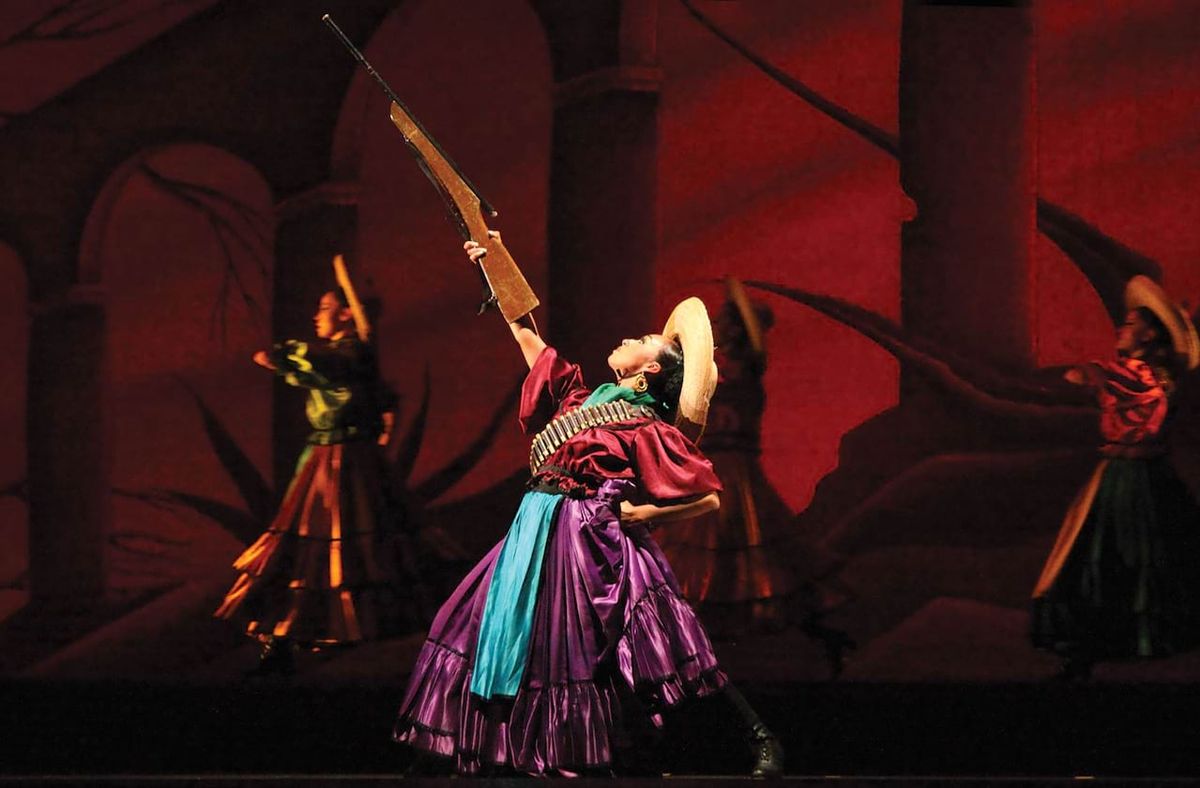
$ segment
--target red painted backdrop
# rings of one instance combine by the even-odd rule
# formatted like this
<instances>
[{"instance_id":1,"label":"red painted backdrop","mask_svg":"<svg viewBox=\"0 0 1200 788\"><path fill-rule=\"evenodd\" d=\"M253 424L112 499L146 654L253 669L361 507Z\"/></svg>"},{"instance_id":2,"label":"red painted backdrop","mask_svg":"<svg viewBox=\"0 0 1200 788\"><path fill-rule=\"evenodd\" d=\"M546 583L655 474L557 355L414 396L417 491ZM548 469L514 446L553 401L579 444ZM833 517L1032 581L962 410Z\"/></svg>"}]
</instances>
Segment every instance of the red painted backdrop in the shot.
<instances>
[{"instance_id":1,"label":"red painted backdrop","mask_svg":"<svg viewBox=\"0 0 1200 788\"><path fill-rule=\"evenodd\" d=\"M899 317L899 230L913 209L899 188L897 162L783 90L695 23L677 2L661 0L657 54L665 75L659 102L658 182L661 235L657 270L636 285L654 290L659 315L650 326L630 325L630 335L652 330L675 301L695 292L715 311L724 297L717 279L732 274L836 295L888 317ZM1200 7L1191 2L1055 0L1036 4L1038 192L1164 265L1167 286L1178 297L1200 302L1200 208L1191 183L1200 167ZM114 484L132 490L182 486L236 503L228 477L206 450L194 405L174 379L185 378L210 402L261 469L269 466L268 386L248 364L248 352L269 338L251 323L237 323L224 345L210 331L211 293L220 286L212 228L132 178L121 182L105 232L99 265L108 296L115 436ZM383 298L385 311L379 326L385 373L404 398L401 433L410 425L426 368L431 380L430 421L414 478L441 468L477 436L523 370L497 316L473 317L478 286L438 201L387 122L384 98L359 75L329 128L334 142L333 178L359 181L359 224L351 261L357 276ZM400 5L370 40L366 53L502 213L495 223L536 288L544 293L548 267L572 264L545 258L553 83L545 34L526 2L411 0ZM767 474L791 508L802 512L818 484L839 463L839 442L847 432L896 403L898 371L892 358L854 333L790 302L770 301L778 319L770 338L762 459ZM830 99L891 133L896 130L901 3L896 0L803 4L788 0L760 0L754 3L705 3L705 10L750 46ZM1098 300L1061 252L1039 235L1035 243L1036 358L1043 365L1068 363L1107 353L1112 331ZM145 532L141 558L122 558L115 583L177 581L198 575L216 583L238 547L210 523L182 523L121 500L116 533ZM173 149L161 165L268 211L272 197L250 167L229 154L199 147ZM511 419L480 464L439 502L446 503L483 491L521 467L527 447ZM61 72L27 68L25 80L44 89L13 94L21 111L70 82ZM504 530L506 511L487 521L449 523L464 543L484 542ZM81 41L77 56L59 52L79 80L112 59ZM5 442L3 470L20 474L24 451L19 438ZM0 310L21 346L21 298ZM0 510L13 546L22 544L10 500ZM875 571L903 574L902 552L882 557ZM587 320L587 314L563 315L546 305L554 320ZM597 292L594 309L621 308ZM142 30L114 51L127 51L143 39ZM10 357L15 376L23 365L20 350ZM0 582L20 571L10 560ZM16 405L3 420L20 420Z\"/></svg>"}]
</instances>

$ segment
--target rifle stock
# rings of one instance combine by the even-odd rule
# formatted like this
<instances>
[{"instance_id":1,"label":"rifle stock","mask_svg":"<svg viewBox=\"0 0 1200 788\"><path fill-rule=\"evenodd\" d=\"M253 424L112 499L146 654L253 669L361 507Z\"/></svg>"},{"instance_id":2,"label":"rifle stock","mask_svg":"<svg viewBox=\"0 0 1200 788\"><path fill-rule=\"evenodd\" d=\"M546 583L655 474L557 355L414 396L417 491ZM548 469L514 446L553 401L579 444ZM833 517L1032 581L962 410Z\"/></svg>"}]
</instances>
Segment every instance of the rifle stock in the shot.
<instances>
[{"instance_id":1,"label":"rifle stock","mask_svg":"<svg viewBox=\"0 0 1200 788\"><path fill-rule=\"evenodd\" d=\"M452 219L466 240L473 240L488 252L479 262L486 284L506 321L513 322L532 311L539 302L520 270L500 239L488 235L489 229L484 219L484 207L479 196L406 109L393 100L390 110L391 119L429 176L443 192Z\"/></svg>"}]
</instances>

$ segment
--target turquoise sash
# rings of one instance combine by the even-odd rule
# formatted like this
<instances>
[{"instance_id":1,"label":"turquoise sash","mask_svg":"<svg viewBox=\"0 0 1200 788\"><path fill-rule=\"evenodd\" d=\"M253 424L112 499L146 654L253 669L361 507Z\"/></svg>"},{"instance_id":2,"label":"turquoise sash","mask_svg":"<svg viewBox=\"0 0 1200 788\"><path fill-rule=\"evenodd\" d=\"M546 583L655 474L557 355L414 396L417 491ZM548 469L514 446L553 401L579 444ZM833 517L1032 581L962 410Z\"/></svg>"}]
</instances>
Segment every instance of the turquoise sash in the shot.
<instances>
[{"instance_id":1,"label":"turquoise sash","mask_svg":"<svg viewBox=\"0 0 1200 788\"><path fill-rule=\"evenodd\" d=\"M492 576L482 618L470 691L488 700L494 696L515 696L523 676L546 543L562 495L532 491L525 494L505 540Z\"/></svg>"}]
</instances>

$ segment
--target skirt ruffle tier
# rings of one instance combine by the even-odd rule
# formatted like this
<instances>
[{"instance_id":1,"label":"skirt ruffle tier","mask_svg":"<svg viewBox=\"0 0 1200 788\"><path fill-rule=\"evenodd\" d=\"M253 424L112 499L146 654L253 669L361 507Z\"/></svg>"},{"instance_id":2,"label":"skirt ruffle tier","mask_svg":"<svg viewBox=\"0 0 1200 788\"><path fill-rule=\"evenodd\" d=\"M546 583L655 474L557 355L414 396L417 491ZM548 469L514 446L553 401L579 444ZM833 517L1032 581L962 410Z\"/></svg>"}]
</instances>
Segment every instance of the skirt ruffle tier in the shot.
<instances>
[{"instance_id":1,"label":"skirt ruffle tier","mask_svg":"<svg viewBox=\"0 0 1200 788\"><path fill-rule=\"evenodd\" d=\"M241 573L214 616L243 621L247 634L258 638L285 637L307 647L346 644L397 634L421 626L416 594L401 595L400 589L420 590L420 578L401 576L396 529L391 521L396 513L387 496L378 449L368 441L308 447L276 517L269 527L235 562L233 567Z\"/></svg>"},{"instance_id":2,"label":"skirt ruffle tier","mask_svg":"<svg viewBox=\"0 0 1200 788\"><path fill-rule=\"evenodd\" d=\"M1200 640L1200 507L1174 472L1167 457L1151 459L1111 459L1104 462L1072 506L1033 601L1032 638L1034 646L1073 658L1106 659L1166 656L1198 647Z\"/></svg>"}]
</instances>

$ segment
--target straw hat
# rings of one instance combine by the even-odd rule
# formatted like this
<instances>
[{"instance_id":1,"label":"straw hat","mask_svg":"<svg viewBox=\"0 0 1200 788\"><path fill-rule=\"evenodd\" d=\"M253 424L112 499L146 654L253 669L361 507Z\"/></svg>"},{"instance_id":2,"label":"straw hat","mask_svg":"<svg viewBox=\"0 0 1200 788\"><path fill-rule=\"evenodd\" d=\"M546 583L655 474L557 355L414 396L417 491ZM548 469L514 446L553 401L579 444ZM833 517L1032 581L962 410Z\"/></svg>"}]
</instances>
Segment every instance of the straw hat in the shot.
<instances>
[{"instance_id":1,"label":"straw hat","mask_svg":"<svg viewBox=\"0 0 1200 788\"><path fill-rule=\"evenodd\" d=\"M1143 308L1150 310L1168 330L1174 350L1188 371L1200 367L1200 338L1192 321L1184 310L1172 302L1158 284L1146 276L1139 275L1132 278L1126 286L1124 297L1126 310L1133 310Z\"/></svg>"},{"instance_id":2,"label":"straw hat","mask_svg":"<svg viewBox=\"0 0 1200 788\"><path fill-rule=\"evenodd\" d=\"M704 303L697 297L689 297L675 306L661 333L668 340L676 341L682 349L684 360L684 375L675 425L697 442L705 426L710 401L716 388L718 373L714 358L714 343L711 325Z\"/></svg>"}]
</instances>

